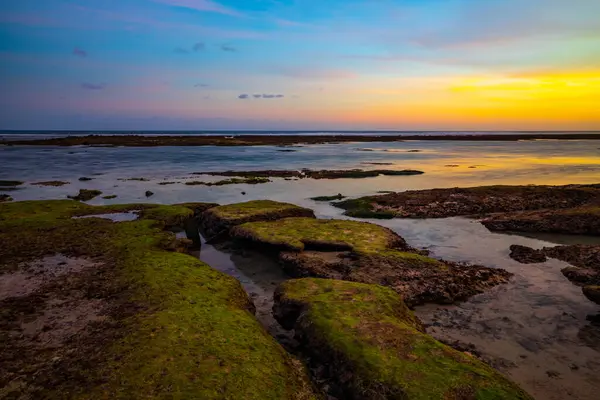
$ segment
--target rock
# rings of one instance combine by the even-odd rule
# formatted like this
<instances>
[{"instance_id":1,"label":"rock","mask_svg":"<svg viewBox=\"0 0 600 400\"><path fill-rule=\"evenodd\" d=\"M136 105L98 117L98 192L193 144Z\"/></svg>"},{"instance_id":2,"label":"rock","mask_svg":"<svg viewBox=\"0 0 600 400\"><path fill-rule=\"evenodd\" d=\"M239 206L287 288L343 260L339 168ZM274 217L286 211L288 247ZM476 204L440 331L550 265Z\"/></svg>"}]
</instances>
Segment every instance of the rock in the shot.
<instances>
[{"instance_id":1,"label":"rock","mask_svg":"<svg viewBox=\"0 0 600 400\"><path fill-rule=\"evenodd\" d=\"M61 181L42 181L44 182L40 182L32 183L32 185L43 186L47 186L58 187L69 184L69 182Z\"/></svg>"},{"instance_id":2,"label":"rock","mask_svg":"<svg viewBox=\"0 0 600 400\"><path fill-rule=\"evenodd\" d=\"M423 171L411 170L387 170L383 169L371 170L354 169L348 170L317 170L303 169L301 170L267 170L245 171L202 172L196 172L192 175L201 175L224 176L252 178L251 179L276 177L283 178L300 178L323 179L360 178L376 177L380 175L393 176L398 176L419 175L424 173ZM205 184L202 181L195 184Z\"/></svg>"},{"instance_id":3,"label":"rock","mask_svg":"<svg viewBox=\"0 0 600 400\"><path fill-rule=\"evenodd\" d=\"M229 236L251 247L262 246L277 252L280 263L286 272L293 277L317 277L379 284L390 287L399 293L410 306L431 302L446 304L465 299L498 284L507 282L511 274L504 270L442 261L424 256L422 252L407 245L404 239L389 229L370 223L346 220L321 220L310 218L286 218L276 221L254 222L241 224L231 229Z\"/></svg>"},{"instance_id":4,"label":"rock","mask_svg":"<svg viewBox=\"0 0 600 400\"><path fill-rule=\"evenodd\" d=\"M481 215L493 213L506 213L530 210L560 210L600 204L600 190L590 185L569 185L565 186L489 186L469 188L456 188L408 191L383 195L370 196L338 202L336 206L346 210L345 214L354 217L370 217L378 214L393 218L442 218L454 216ZM591 213L585 213L586 210L581 208L582 216L594 214L592 209L587 209ZM500 217L482 222L489 228L487 221L497 221ZM586 226L593 226L588 222Z\"/></svg>"},{"instance_id":5,"label":"rock","mask_svg":"<svg viewBox=\"0 0 600 400\"><path fill-rule=\"evenodd\" d=\"M13 200L11 196L4 194L0 194L0 202L6 202L11 201Z\"/></svg>"},{"instance_id":6,"label":"rock","mask_svg":"<svg viewBox=\"0 0 600 400\"><path fill-rule=\"evenodd\" d=\"M81 189L78 195L74 196L67 196L68 198L79 201L88 201L102 194L102 192L98 190L95 190Z\"/></svg>"},{"instance_id":7,"label":"rock","mask_svg":"<svg viewBox=\"0 0 600 400\"><path fill-rule=\"evenodd\" d=\"M202 214L200 220L200 227L208 240L219 234L227 235L232 227L248 222L259 221L267 221L276 220L288 217L315 217L312 210L300 207L292 204L277 202L269 200L258 200L210 208Z\"/></svg>"},{"instance_id":8,"label":"rock","mask_svg":"<svg viewBox=\"0 0 600 400\"><path fill-rule=\"evenodd\" d=\"M584 295L591 301L597 304L600 304L600 285L591 285L587 286L584 286L582 289Z\"/></svg>"},{"instance_id":9,"label":"rock","mask_svg":"<svg viewBox=\"0 0 600 400\"><path fill-rule=\"evenodd\" d=\"M517 245L510 245L510 257L515 260L523 264L527 264L542 263L548 261L542 250L537 250L525 246Z\"/></svg>"},{"instance_id":10,"label":"rock","mask_svg":"<svg viewBox=\"0 0 600 400\"><path fill-rule=\"evenodd\" d=\"M232 178L224 180L213 182L193 181L189 181L184 184L191 186L201 185L208 186L221 186L233 184L257 184L268 183L272 181L266 178L258 177L252 177L250 178Z\"/></svg>"},{"instance_id":11,"label":"rock","mask_svg":"<svg viewBox=\"0 0 600 400\"><path fill-rule=\"evenodd\" d=\"M331 196L320 196L311 198L311 200L316 201L326 201L341 200L345 198L346 197L338 193L337 195Z\"/></svg>"},{"instance_id":12,"label":"rock","mask_svg":"<svg viewBox=\"0 0 600 400\"><path fill-rule=\"evenodd\" d=\"M325 367L314 370L318 378L332 381L337 389L335 396L341 399L403 399L407 400L426 399L438 400L451 399L475 399L477 393L483 393L491 399L534 400L527 393L489 366L475 358L453 349L437 341L425 333L421 323L393 291L378 285L368 285L352 282L309 278L286 281L277 288L275 294L274 317L287 329L293 328L302 352L311 359Z\"/></svg>"},{"instance_id":13,"label":"rock","mask_svg":"<svg viewBox=\"0 0 600 400\"><path fill-rule=\"evenodd\" d=\"M94 179L94 178L85 177L81 177L77 180L82 181L90 181Z\"/></svg>"},{"instance_id":14,"label":"rock","mask_svg":"<svg viewBox=\"0 0 600 400\"><path fill-rule=\"evenodd\" d=\"M150 197L154 195L155 194L151 191L146 191L145 194L146 197Z\"/></svg>"},{"instance_id":15,"label":"rock","mask_svg":"<svg viewBox=\"0 0 600 400\"><path fill-rule=\"evenodd\" d=\"M117 197L117 195L107 195L109 196L104 196L101 198L106 199L113 199Z\"/></svg>"},{"instance_id":16,"label":"rock","mask_svg":"<svg viewBox=\"0 0 600 400\"><path fill-rule=\"evenodd\" d=\"M596 205L564 209L531 211L517 212L498 215L488 218L482 221L485 226L492 231L538 232L590 235L600 235L600 207Z\"/></svg>"},{"instance_id":17,"label":"rock","mask_svg":"<svg viewBox=\"0 0 600 400\"><path fill-rule=\"evenodd\" d=\"M0 186L7 187L21 186L24 182L20 181L8 180L0 180Z\"/></svg>"}]
</instances>

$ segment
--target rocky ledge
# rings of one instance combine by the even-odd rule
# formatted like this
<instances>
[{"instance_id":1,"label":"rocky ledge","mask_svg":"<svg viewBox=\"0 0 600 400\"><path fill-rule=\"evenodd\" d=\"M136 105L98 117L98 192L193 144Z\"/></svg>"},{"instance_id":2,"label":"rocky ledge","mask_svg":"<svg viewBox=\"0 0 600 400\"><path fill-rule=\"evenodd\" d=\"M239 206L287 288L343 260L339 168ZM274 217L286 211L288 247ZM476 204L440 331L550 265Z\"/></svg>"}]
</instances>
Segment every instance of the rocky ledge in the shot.
<instances>
[{"instance_id":1,"label":"rocky ledge","mask_svg":"<svg viewBox=\"0 0 600 400\"><path fill-rule=\"evenodd\" d=\"M229 177L260 178L271 178L275 177L282 178L294 178L301 179L305 178L316 179L324 179L361 178L376 177L381 175L388 176L401 176L420 175L424 173L423 171L411 170L395 170L383 169L365 170L361 169L339 170L321 170L302 169L298 170L264 170L242 171L203 172L196 172L192 175L228 176Z\"/></svg>"},{"instance_id":2,"label":"rocky ledge","mask_svg":"<svg viewBox=\"0 0 600 400\"><path fill-rule=\"evenodd\" d=\"M547 257L557 259L572 264L560 271L573 283L582 287L583 292L586 297L595 303L600 304L600 246L596 245L570 245L550 247L545 247L540 250L536 250L523 246L512 245L511 248L512 253L517 252L521 255L513 258L523 263L545 262Z\"/></svg>"},{"instance_id":3,"label":"rocky ledge","mask_svg":"<svg viewBox=\"0 0 600 400\"><path fill-rule=\"evenodd\" d=\"M379 284L390 287L403 296L404 300L411 306L428 302L449 303L466 299L491 287L508 281L511 274L504 270L437 260L426 256L423 251L416 250L407 245L403 238L387 228L368 223L344 220L320 220L312 218L288 218L275 221L244 223L231 229L230 236L244 244L268 248L277 255L285 271L293 277L318 277Z\"/></svg>"},{"instance_id":4,"label":"rocky ledge","mask_svg":"<svg viewBox=\"0 0 600 400\"><path fill-rule=\"evenodd\" d=\"M315 217L312 210L300 207L292 204L279 202L268 200L258 200L210 208L200 215L200 227L206 237L210 242L210 239L222 236L226 236L233 227L244 223L256 221L269 221L276 220L288 217Z\"/></svg>"},{"instance_id":5,"label":"rocky ledge","mask_svg":"<svg viewBox=\"0 0 600 400\"><path fill-rule=\"evenodd\" d=\"M334 384L332 390L339 399L403 399L407 400L490 399L534 400L526 392L493 369L470 355L455 350L426 335L420 322L410 311L397 294L385 287L351 282L308 278L288 281L279 286L275 294L274 315L284 327L295 330L295 335L302 347L302 351L310 357L311 361L326 366L320 370L323 378L331 380Z\"/></svg>"},{"instance_id":6,"label":"rocky ledge","mask_svg":"<svg viewBox=\"0 0 600 400\"><path fill-rule=\"evenodd\" d=\"M165 230L169 225L187 221L206 206L192 203L187 206L126 205L95 207L75 201L33 201L0 204L0 335L4 347L0 356L0 397L30 399L238 399L261 400L266 399L307 400L318 399L302 363L287 353L262 327L252 314L254 307L237 280L215 270L195 257L183 253L187 245ZM142 210L139 221L118 222L97 218L71 218L77 216L110 213L133 209Z\"/></svg>"},{"instance_id":7,"label":"rocky ledge","mask_svg":"<svg viewBox=\"0 0 600 400\"><path fill-rule=\"evenodd\" d=\"M420 190L365 197L333 203L338 207L345 209L345 214L353 217L406 218L441 218L457 216L478 216L496 213L503 213L533 210L549 210L566 209L600 204L600 188L596 185L540 186L485 186L481 187Z\"/></svg>"}]
</instances>

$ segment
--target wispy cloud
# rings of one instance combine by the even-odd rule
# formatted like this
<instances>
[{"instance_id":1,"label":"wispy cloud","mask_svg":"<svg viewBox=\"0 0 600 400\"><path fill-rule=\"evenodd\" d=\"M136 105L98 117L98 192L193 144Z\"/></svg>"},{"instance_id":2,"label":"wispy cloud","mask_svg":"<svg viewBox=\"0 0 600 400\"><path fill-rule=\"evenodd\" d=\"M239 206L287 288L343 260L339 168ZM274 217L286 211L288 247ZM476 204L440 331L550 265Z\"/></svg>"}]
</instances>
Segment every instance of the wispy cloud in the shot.
<instances>
[{"instance_id":1,"label":"wispy cloud","mask_svg":"<svg viewBox=\"0 0 600 400\"><path fill-rule=\"evenodd\" d=\"M224 6L216 2L209 0L154 0L155 2L167 5L186 8L204 12L212 12L236 17L240 17L244 15L235 10Z\"/></svg>"},{"instance_id":2,"label":"wispy cloud","mask_svg":"<svg viewBox=\"0 0 600 400\"><path fill-rule=\"evenodd\" d=\"M189 54L189 52L188 50L181 47L178 47L174 49L173 52L177 54Z\"/></svg>"},{"instance_id":3,"label":"wispy cloud","mask_svg":"<svg viewBox=\"0 0 600 400\"><path fill-rule=\"evenodd\" d=\"M87 57L88 54L87 51L84 50L80 48L77 47L73 49L72 54L75 56L84 58Z\"/></svg>"},{"instance_id":4,"label":"wispy cloud","mask_svg":"<svg viewBox=\"0 0 600 400\"><path fill-rule=\"evenodd\" d=\"M296 67L282 67L273 69L273 72L286 77L300 79L323 80L351 79L357 77L357 74L352 71L340 69L333 69L310 66L300 66Z\"/></svg>"},{"instance_id":5,"label":"wispy cloud","mask_svg":"<svg viewBox=\"0 0 600 400\"><path fill-rule=\"evenodd\" d=\"M252 97L256 99L273 99L277 98L278 99L283 98L286 96L282 94L253 94ZM249 94L241 94L237 97L240 99L249 99L251 98Z\"/></svg>"},{"instance_id":6,"label":"wispy cloud","mask_svg":"<svg viewBox=\"0 0 600 400\"><path fill-rule=\"evenodd\" d=\"M208 84L198 83L199 84L195 84L194 87L199 88L205 88L210 86Z\"/></svg>"},{"instance_id":7,"label":"wispy cloud","mask_svg":"<svg viewBox=\"0 0 600 400\"><path fill-rule=\"evenodd\" d=\"M192 48L194 50L192 51L198 52L203 51L205 48L205 44L202 42L198 42L194 44Z\"/></svg>"},{"instance_id":8,"label":"wispy cloud","mask_svg":"<svg viewBox=\"0 0 600 400\"><path fill-rule=\"evenodd\" d=\"M221 50L227 52L237 52L237 49L232 46L228 44L222 44L220 47Z\"/></svg>"},{"instance_id":9,"label":"wispy cloud","mask_svg":"<svg viewBox=\"0 0 600 400\"><path fill-rule=\"evenodd\" d=\"M91 83L87 82L80 84L80 86L81 88L87 90L101 90L105 89L106 85L102 83L98 84Z\"/></svg>"}]
</instances>

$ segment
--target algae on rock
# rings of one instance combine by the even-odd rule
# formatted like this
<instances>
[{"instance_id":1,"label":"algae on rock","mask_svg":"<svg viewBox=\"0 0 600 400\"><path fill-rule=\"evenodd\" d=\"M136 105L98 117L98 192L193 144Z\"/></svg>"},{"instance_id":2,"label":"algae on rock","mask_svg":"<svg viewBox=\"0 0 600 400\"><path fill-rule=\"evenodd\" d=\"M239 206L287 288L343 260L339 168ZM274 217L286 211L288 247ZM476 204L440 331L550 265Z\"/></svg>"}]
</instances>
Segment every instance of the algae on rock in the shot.
<instances>
[{"instance_id":1,"label":"algae on rock","mask_svg":"<svg viewBox=\"0 0 600 400\"><path fill-rule=\"evenodd\" d=\"M168 225L194 217L194 210L182 206L124 205L96 207L68 200L3 203L0 208L0 278L25 273L27 263L57 254L91 260L102 266L50 279L39 291L28 295L0 300L0 328L2 336L8 340L0 358L2 379L15 397L85 399L160 399L164 398L306 400L317 398L308 380L304 367L269 336L252 314L253 306L237 280L213 269L196 258L182 253L182 245L173 233L163 230ZM24 323L33 320L59 300L64 305L95 304L98 310L93 322L79 329L72 340L59 340L48 345L27 335L8 335L8 332L21 331ZM142 210L140 220L123 222L89 218L76 219L71 217L134 210ZM67 325L74 330L69 318L55 320L43 334L51 335Z\"/></svg>"},{"instance_id":2,"label":"algae on rock","mask_svg":"<svg viewBox=\"0 0 600 400\"><path fill-rule=\"evenodd\" d=\"M334 393L340 398L355 400L364 399L440 400L455 399L534 400L525 391L493 369L472 356L455 350L437 341L425 333L419 321L404 304L397 294L386 287L342 281L308 278L283 282L275 292L274 316L288 329L293 328L302 348L313 360L324 366L324 378L334 381L339 393Z\"/></svg>"},{"instance_id":3,"label":"algae on rock","mask_svg":"<svg viewBox=\"0 0 600 400\"><path fill-rule=\"evenodd\" d=\"M276 220L288 217L309 217L314 218L314 213L312 210L300 207L292 204L279 202L268 200L257 200L211 208L202 213L200 224L208 239L220 234L226 234L233 227L247 222L260 221L269 221Z\"/></svg>"},{"instance_id":4,"label":"algae on rock","mask_svg":"<svg viewBox=\"0 0 600 400\"><path fill-rule=\"evenodd\" d=\"M270 247L279 252L279 261L287 273L294 277L319 277L369 283L377 283L389 286L401 294L410 306L427 302L448 303L465 299L506 281L513 275L504 270L437 260L426 256L424 252L410 247L399 235L387 228L370 223L347 220L323 220L297 217L279 220L244 223L231 229L230 236L244 243L257 244Z\"/></svg>"}]
</instances>

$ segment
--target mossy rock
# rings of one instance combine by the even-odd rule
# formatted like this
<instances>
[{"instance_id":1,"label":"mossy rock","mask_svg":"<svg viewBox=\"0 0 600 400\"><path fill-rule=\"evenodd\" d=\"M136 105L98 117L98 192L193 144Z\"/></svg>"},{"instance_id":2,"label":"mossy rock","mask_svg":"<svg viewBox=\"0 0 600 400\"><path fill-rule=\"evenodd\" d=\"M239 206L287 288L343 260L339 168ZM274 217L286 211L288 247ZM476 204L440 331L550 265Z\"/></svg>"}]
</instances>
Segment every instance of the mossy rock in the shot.
<instances>
[{"instance_id":1,"label":"mossy rock","mask_svg":"<svg viewBox=\"0 0 600 400\"><path fill-rule=\"evenodd\" d=\"M504 186L500 185L465 188L457 188L422 190L418 190L362 197L358 199L352 199L334 203L338 207L344 209L346 215L362 218L376 218L378 214L383 217L400 218L442 218L455 216L478 215L484 215L492 213L504 213L520 211L543 210L556 210L600 204L600 191L592 185L542 186Z\"/></svg>"},{"instance_id":2,"label":"mossy rock","mask_svg":"<svg viewBox=\"0 0 600 400\"><path fill-rule=\"evenodd\" d=\"M25 264L58 253L99 264L92 269L72 272L62 278L52 275L36 293L0 300L0 330L6 346L0 358L0 365L10 364L3 393L16 398L111 399L289 399L306 400L316 398L302 364L286 353L262 327L252 314L253 306L237 280L213 269L196 258L180 252L175 235L162 229L168 224L194 216L194 210L181 206L120 205L95 207L72 200L6 203L0 205L0 272L28 273ZM7 333L20 330L21 319L34 320L58 297L61 305L77 307L81 304L103 304L102 313L75 336L49 346L41 342L33 345L26 335L11 335ZM92 218L74 219L75 216L123 211L145 207L141 220L121 222ZM51 334L60 329L61 321L55 321L44 334Z\"/></svg>"},{"instance_id":3,"label":"mossy rock","mask_svg":"<svg viewBox=\"0 0 600 400\"><path fill-rule=\"evenodd\" d=\"M11 196L4 194L0 194L0 202L6 202L11 201L13 200Z\"/></svg>"},{"instance_id":4,"label":"mossy rock","mask_svg":"<svg viewBox=\"0 0 600 400\"><path fill-rule=\"evenodd\" d=\"M117 195L106 195L108 196L103 196L102 198L107 200L114 199L118 197Z\"/></svg>"},{"instance_id":5,"label":"mossy rock","mask_svg":"<svg viewBox=\"0 0 600 400\"><path fill-rule=\"evenodd\" d=\"M289 203L285 203L268 200L257 200L253 201L220 206L208 209L201 216L201 227L207 238L226 233L233 227L244 223L258 221L269 221L276 220L288 217L315 217L312 210L300 207Z\"/></svg>"},{"instance_id":6,"label":"mossy rock","mask_svg":"<svg viewBox=\"0 0 600 400\"><path fill-rule=\"evenodd\" d=\"M343 194L336 194L338 195L328 196L322 196L312 197L311 200L316 201L320 201L318 202L325 201L343 200L346 196L341 195Z\"/></svg>"},{"instance_id":7,"label":"mossy rock","mask_svg":"<svg viewBox=\"0 0 600 400\"><path fill-rule=\"evenodd\" d=\"M294 277L315 277L383 284L392 288L402 295L410 306L429 302L450 303L470 297L496 285L507 282L511 275L504 270L475 265L468 265L438 260L425 256L425 252L409 247L404 239L388 228L365 222L346 220L322 220L310 218L288 218L280 220L244 223L230 230L230 237L254 248L258 245L277 252L280 263L287 273Z\"/></svg>"},{"instance_id":8,"label":"mossy rock","mask_svg":"<svg viewBox=\"0 0 600 400\"><path fill-rule=\"evenodd\" d=\"M81 189L77 195L73 196L66 196L69 198L77 201L81 201L83 202L91 200L96 197L101 195L103 193L99 190L95 190Z\"/></svg>"},{"instance_id":9,"label":"mossy rock","mask_svg":"<svg viewBox=\"0 0 600 400\"><path fill-rule=\"evenodd\" d=\"M268 183L272 181L268 178L260 177L246 177L244 178L232 178L218 181L214 182L194 181L190 181L185 183L186 185L191 186L203 185L204 186L221 186L235 184L259 184Z\"/></svg>"},{"instance_id":10,"label":"mossy rock","mask_svg":"<svg viewBox=\"0 0 600 400\"><path fill-rule=\"evenodd\" d=\"M382 399L427 400L465 399L482 400L534 400L525 391L493 369L472 356L455 350L437 341L425 333L419 321L408 309L397 294L385 287L342 281L309 278L288 281L279 286L275 294L274 314L284 327L295 329L295 334L303 349L313 360L325 366L324 378L332 380L338 388L337 397L347 399Z\"/></svg>"}]
</instances>

